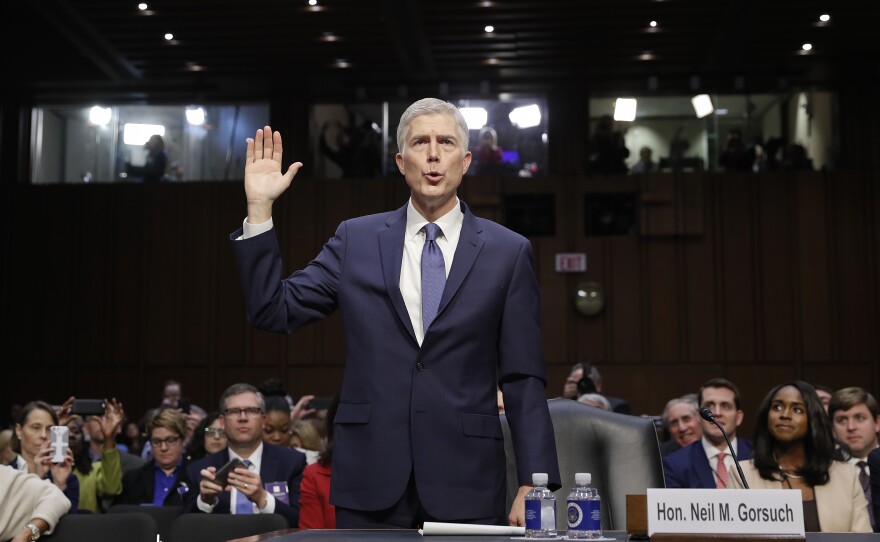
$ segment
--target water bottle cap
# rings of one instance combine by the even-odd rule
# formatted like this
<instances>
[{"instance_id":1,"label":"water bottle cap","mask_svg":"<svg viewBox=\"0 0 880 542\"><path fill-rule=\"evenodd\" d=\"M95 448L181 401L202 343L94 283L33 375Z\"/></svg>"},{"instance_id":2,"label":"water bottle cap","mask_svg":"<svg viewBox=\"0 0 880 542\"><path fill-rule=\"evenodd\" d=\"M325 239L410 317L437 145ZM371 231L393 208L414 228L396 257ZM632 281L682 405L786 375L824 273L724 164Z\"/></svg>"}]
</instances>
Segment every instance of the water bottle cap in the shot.
<instances>
[{"instance_id":1,"label":"water bottle cap","mask_svg":"<svg viewBox=\"0 0 880 542\"><path fill-rule=\"evenodd\" d=\"M575 481L577 485L587 485L591 484L591 473L575 473Z\"/></svg>"},{"instance_id":2,"label":"water bottle cap","mask_svg":"<svg viewBox=\"0 0 880 542\"><path fill-rule=\"evenodd\" d=\"M543 486L547 485L548 481L548 473L533 473L532 477L532 481L534 485L538 485Z\"/></svg>"}]
</instances>

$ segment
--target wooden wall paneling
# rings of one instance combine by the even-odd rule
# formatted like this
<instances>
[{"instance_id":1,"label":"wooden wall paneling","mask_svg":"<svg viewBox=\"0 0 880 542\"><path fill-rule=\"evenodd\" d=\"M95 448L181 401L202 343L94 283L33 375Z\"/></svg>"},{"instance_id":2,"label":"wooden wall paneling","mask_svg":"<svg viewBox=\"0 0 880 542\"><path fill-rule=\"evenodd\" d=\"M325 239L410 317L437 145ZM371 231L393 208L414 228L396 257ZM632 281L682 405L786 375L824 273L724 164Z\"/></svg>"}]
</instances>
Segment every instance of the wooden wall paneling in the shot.
<instances>
[{"instance_id":1,"label":"wooden wall paneling","mask_svg":"<svg viewBox=\"0 0 880 542\"><path fill-rule=\"evenodd\" d=\"M837 309L837 359L845 362L868 361L870 357L872 330L870 283L876 283L878 276L871 274L869 233L870 229L866 214L869 208L867 196L861 175L841 173L835 176L834 182L827 185L833 193L832 201L834 206L834 237L836 241L832 257L833 269L832 279L835 293L835 305Z\"/></svg>"},{"instance_id":2,"label":"wooden wall paneling","mask_svg":"<svg viewBox=\"0 0 880 542\"><path fill-rule=\"evenodd\" d=\"M117 278L112 272L112 263L117 250L109 233L113 231L117 217L115 210L115 192L112 186L98 185L89 187L90 191L84 194L80 213L76 223L70 225L78 237L72 240L79 249L80 261L73 273L75 290L73 312L75 324L77 351L82 360L104 366L109 360L112 324L110 311L113 301L109 295Z\"/></svg>"},{"instance_id":3,"label":"wooden wall paneling","mask_svg":"<svg viewBox=\"0 0 880 542\"><path fill-rule=\"evenodd\" d=\"M587 254L587 272L574 279L569 295L573 296L579 282L595 282L605 290L605 305L602 312L592 317L584 316L576 312L572 302L568 309L573 323L571 331L575 334L569 341L567 361L570 365L577 362L587 362L599 364L607 364L612 354L611 346L607 341L608 332L613 329L613 321L615 297L613 288L614 284L609 276L608 244L603 237L584 237L578 245L579 249ZM546 333L549 327L557 324L552 320L544 319L542 323L542 333Z\"/></svg>"},{"instance_id":4,"label":"wooden wall paneling","mask_svg":"<svg viewBox=\"0 0 880 542\"><path fill-rule=\"evenodd\" d=\"M11 332L9 343L24 347L13 358L14 362L32 367L37 360L42 367L64 368L76 357L79 341L78 332L86 311L79 306L80 300L83 254L79 249L81 237L87 234L81 230L82 191L64 189L54 192L46 187L39 187L39 198L17 198L26 214L13 219L12 224L28 224L27 232L18 228L10 237L19 244L5 266L16 275L8 284L8 290L14 300L7 306L18 317L6 319Z\"/></svg>"},{"instance_id":5,"label":"wooden wall paneling","mask_svg":"<svg viewBox=\"0 0 880 542\"><path fill-rule=\"evenodd\" d=\"M716 234L717 214L713 213L717 184L714 177L700 177L702 200L699 205L707 211L699 211L704 217L701 221L702 234L695 236L690 236L680 239L683 251L681 257L681 271L684 281L683 287L684 333L684 346L682 361L690 361L694 363L718 363L721 359L719 345L719 321L717 317L720 303L719 292L716 286L720 273L715 260L718 247L718 238Z\"/></svg>"},{"instance_id":6,"label":"wooden wall paneling","mask_svg":"<svg viewBox=\"0 0 880 542\"><path fill-rule=\"evenodd\" d=\"M182 284L182 277L187 270L181 269L179 261L183 257L184 243L181 225L189 223L188 217L192 212L182 198L177 186L160 184L145 184L140 186L144 203L143 219L137 218L145 229L144 243L141 248L145 255L145 279L144 283L146 315L144 326L145 339L144 354L147 365L177 364L181 362L181 341L185 339L186 331L192 323L182 319L180 301L185 299Z\"/></svg>"},{"instance_id":7,"label":"wooden wall paneling","mask_svg":"<svg viewBox=\"0 0 880 542\"><path fill-rule=\"evenodd\" d=\"M183 203L180 224L186 233L180 236L180 252L177 259L169 264L177 267L179 275L179 308L176 315L185 334L181 339L178 358L185 363L205 366L213 362L213 350L215 302L213 297L214 283L217 278L215 271L222 238L217 230L213 219L216 215L216 199L210 188L196 183L181 183L168 186L174 189L174 197ZM161 221L161 214L154 217Z\"/></svg>"},{"instance_id":8,"label":"wooden wall paneling","mask_svg":"<svg viewBox=\"0 0 880 542\"><path fill-rule=\"evenodd\" d=\"M213 284L214 294L214 347L212 361L209 371L205 376L213 386L216 378L215 371L216 366L232 365L242 363L250 349L250 328L244 307L243 293L239 276L228 236L239 229L247 214L244 191L241 183L230 183L218 182L212 183L212 190L217 196L216 212L210 237L219 243L215 266L213 270L215 277Z\"/></svg>"},{"instance_id":9,"label":"wooden wall paneling","mask_svg":"<svg viewBox=\"0 0 880 542\"><path fill-rule=\"evenodd\" d=\"M681 285L679 249L677 240L670 238L651 238L642 240L642 244L644 256L643 279L644 288L643 297L644 304L642 310L646 312L647 325L645 331L646 345L645 360L652 362L681 362L684 350L681 346L681 324L683 311Z\"/></svg>"},{"instance_id":10,"label":"wooden wall paneling","mask_svg":"<svg viewBox=\"0 0 880 542\"><path fill-rule=\"evenodd\" d=\"M756 182L760 193L758 200L758 264L760 268L758 274L759 299L757 316L760 324L759 330L762 338L761 358L766 361L780 363L790 363L797 358L795 327L796 313L795 309L794 254L793 249L796 234L794 220L794 182L791 176L759 175Z\"/></svg>"},{"instance_id":11,"label":"wooden wall paneling","mask_svg":"<svg viewBox=\"0 0 880 542\"><path fill-rule=\"evenodd\" d=\"M725 366L721 363L703 363L699 364L681 363L669 363L667 364L642 364L641 366L647 378L653 385L648 393L648 404L642 406L642 410L660 413L668 400L690 393L697 393L702 384L710 379L725 376ZM639 400L634 397L626 397L632 401Z\"/></svg>"},{"instance_id":12,"label":"wooden wall paneling","mask_svg":"<svg viewBox=\"0 0 880 542\"><path fill-rule=\"evenodd\" d=\"M706 210L705 187L706 178L704 172L680 173L676 178L678 185L678 191L680 195L677 199L678 219L677 232L691 236L699 236L705 233L705 214Z\"/></svg>"},{"instance_id":13,"label":"wooden wall paneling","mask_svg":"<svg viewBox=\"0 0 880 542\"><path fill-rule=\"evenodd\" d=\"M864 387L876 397L879 390L871 384L871 376L876 369L876 361L863 362L809 363L805 363L803 367L803 374L799 377L804 380L819 385L824 385L836 390L844 387L857 386Z\"/></svg>"},{"instance_id":14,"label":"wooden wall paneling","mask_svg":"<svg viewBox=\"0 0 880 542\"><path fill-rule=\"evenodd\" d=\"M639 200L640 234L644 236L669 236L677 234L679 222L677 215L679 205L677 201L680 196L677 192L676 174L670 173L659 173L639 176L640 187Z\"/></svg>"},{"instance_id":15,"label":"wooden wall paneling","mask_svg":"<svg viewBox=\"0 0 880 542\"><path fill-rule=\"evenodd\" d=\"M829 259L833 253L833 248L829 244L829 232L825 181L822 173L797 173L795 180L797 208L796 215L798 237L795 268L799 279L797 294L799 303L802 347L802 359L806 362L829 361L833 359L831 331L832 325L832 302L829 284L831 263Z\"/></svg>"},{"instance_id":16,"label":"wooden wall paneling","mask_svg":"<svg viewBox=\"0 0 880 542\"><path fill-rule=\"evenodd\" d=\"M560 362L570 364L576 362L571 357L571 321L579 316L574 312L573 298L577 282L581 279L583 273L556 273L555 268L555 253L567 251L560 240L546 237L535 237L531 239L535 269L541 297L540 315L543 346L545 361L553 363Z\"/></svg>"},{"instance_id":17,"label":"wooden wall paneling","mask_svg":"<svg viewBox=\"0 0 880 542\"><path fill-rule=\"evenodd\" d=\"M753 194L755 180L752 174L728 174L717 177L721 196L719 213L723 269L721 273L724 343L725 359L747 362L756 360L756 285L754 216L755 212Z\"/></svg>"},{"instance_id":18,"label":"wooden wall paneling","mask_svg":"<svg viewBox=\"0 0 880 542\"><path fill-rule=\"evenodd\" d=\"M603 261L596 262L596 269L603 269L603 284L606 291L606 309L602 316L607 324L607 330L600 338L605 346L605 352L601 359L603 363L643 363L647 361L647 343L648 339L647 322L643 317L647 304L645 288L645 270L642 266L641 240L634 236L606 237L601 244ZM595 349L595 345L588 345L588 349ZM602 238L589 238L596 241Z\"/></svg>"}]
</instances>

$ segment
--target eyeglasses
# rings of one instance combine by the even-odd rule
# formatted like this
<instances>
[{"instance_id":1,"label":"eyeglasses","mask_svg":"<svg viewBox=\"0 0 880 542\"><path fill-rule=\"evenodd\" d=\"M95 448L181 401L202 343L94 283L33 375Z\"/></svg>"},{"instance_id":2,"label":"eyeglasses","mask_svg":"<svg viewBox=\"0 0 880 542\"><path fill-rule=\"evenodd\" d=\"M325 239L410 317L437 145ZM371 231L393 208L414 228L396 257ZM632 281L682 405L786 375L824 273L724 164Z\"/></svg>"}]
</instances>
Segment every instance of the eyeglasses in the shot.
<instances>
[{"instance_id":1,"label":"eyeglasses","mask_svg":"<svg viewBox=\"0 0 880 542\"><path fill-rule=\"evenodd\" d=\"M212 435L216 437L219 437L224 435L224 431L222 428L206 427L205 429L205 433L209 435Z\"/></svg>"},{"instance_id":2,"label":"eyeglasses","mask_svg":"<svg viewBox=\"0 0 880 542\"><path fill-rule=\"evenodd\" d=\"M226 409L224 413L228 417L239 417L244 412L248 417L255 417L262 414L262 409L258 407L248 407L246 408L230 408Z\"/></svg>"},{"instance_id":3,"label":"eyeglasses","mask_svg":"<svg viewBox=\"0 0 880 542\"><path fill-rule=\"evenodd\" d=\"M164 439L156 438L151 438L150 441L154 448L159 448L163 444L170 446L177 444L181 439L180 437L176 436L171 436Z\"/></svg>"}]
</instances>

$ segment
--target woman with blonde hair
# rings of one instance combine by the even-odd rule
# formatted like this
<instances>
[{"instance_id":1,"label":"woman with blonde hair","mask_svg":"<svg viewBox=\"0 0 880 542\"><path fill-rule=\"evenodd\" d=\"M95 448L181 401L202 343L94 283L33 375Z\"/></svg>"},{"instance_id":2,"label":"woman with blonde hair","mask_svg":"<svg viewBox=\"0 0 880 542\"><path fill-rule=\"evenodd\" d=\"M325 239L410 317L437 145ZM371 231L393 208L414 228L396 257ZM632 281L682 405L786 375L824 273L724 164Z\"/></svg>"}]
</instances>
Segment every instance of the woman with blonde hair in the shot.
<instances>
[{"instance_id":1,"label":"woman with blonde hair","mask_svg":"<svg viewBox=\"0 0 880 542\"><path fill-rule=\"evenodd\" d=\"M316 425L309 419L300 419L293 422L290 432L290 446L306 455L307 464L312 464L318 461L319 456L324 448L322 438Z\"/></svg>"}]
</instances>

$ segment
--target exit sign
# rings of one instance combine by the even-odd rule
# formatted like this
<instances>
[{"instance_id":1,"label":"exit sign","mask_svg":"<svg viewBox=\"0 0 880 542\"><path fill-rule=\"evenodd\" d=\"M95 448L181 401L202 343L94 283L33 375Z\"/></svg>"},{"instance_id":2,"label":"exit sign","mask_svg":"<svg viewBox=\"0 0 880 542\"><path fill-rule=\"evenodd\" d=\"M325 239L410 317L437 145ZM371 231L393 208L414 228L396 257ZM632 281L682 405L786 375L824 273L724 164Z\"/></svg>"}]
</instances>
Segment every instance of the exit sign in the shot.
<instances>
[{"instance_id":1,"label":"exit sign","mask_svg":"<svg viewBox=\"0 0 880 542\"><path fill-rule=\"evenodd\" d=\"M583 272L587 270L587 257L585 253L559 253L555 255L555 270L562 273Z\"/></svg>"}]
</instances>

